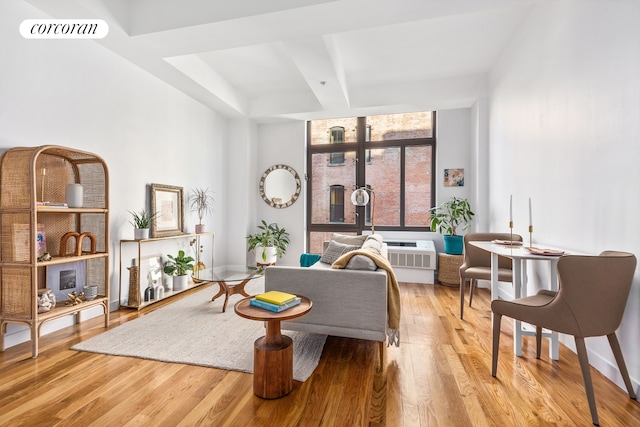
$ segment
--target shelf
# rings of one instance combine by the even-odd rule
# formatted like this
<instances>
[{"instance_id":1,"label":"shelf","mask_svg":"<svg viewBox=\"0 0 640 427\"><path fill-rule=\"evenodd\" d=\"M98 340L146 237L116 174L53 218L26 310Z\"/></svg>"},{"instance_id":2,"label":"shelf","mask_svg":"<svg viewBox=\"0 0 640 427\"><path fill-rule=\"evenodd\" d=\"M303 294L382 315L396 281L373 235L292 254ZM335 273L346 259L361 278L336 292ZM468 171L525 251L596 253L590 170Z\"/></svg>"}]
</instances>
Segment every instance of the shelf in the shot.
<instances>
[{"instance_id":1,"label":"shelf","mask_svg":"<svg viewBox=\"0 0 640 427\"><path fill-rule=\"evenodd\" d=\"M104 214L108 212L108 209L100 208L63 208L41 207L37 207L37 212L40 214L46 213L57 214L80 213L83 214L91 213L98 214Z\"/></svg>"},{"instance_id":2,"label":"shelf","mask_svg":"<svg viewBox=\"0 0 640 427\"><path fill-rule=\"evenodd\" d=\"M139 306L130 305L126 304L121 304L120 307L137 309L139 310L164 300L171 297L196 288L213 283L214 282L208 281L204 281L199 283L194 283L186 288L181 290L173 291L175 290L169 291L165 291L164 296L160 299L155 299L151 301L146 301L142 302Z\"/></svg>"},{"instance_id":3,"label":"shelf","mask_svg":"<svg viewBox=\"0 0 640 427\"><path fill-rule=\"evenodd\" d=\"M138 242L139 243L158 241L174 239L193 237L202 236L210 236L214 234L213 232L206 232L204 233L188 233L171 236L166 236L154 238L152 237L145 239L122 239L121 242L132 243Z\"/></svg>"},{"instance_id":4,"label":"shelf","mask_svg":"<svg viewBox=\"0 0 640 427\"><path fill-rule=\"evenodd\" d=\"M104 258L109 256L109 254L105 252L99 252L101 253L89 254L89 253L77 256L54 257L48 261L38 262L38 267L45 267L49 265L56 265L70 263L89 259Z\"/></svg>"},{"instance_id":5,"label":"shelf","mask_svg":"<svg viewBox=\"0 0 640 427\"><path fill-rule=\"evenodd\" d=\"M100 305L108 304L107 298L104 296L99 296L94 299L89 301L85 301L80 304L74 305L65 305L63 301L57 302L55 307L51 310L47 312L38 313L39 320L44 321L68 315Z\"/></svg>"},{"instance_id":6,"label":"shelf","mask_svg":"<svg viewBox=\"0 0 640 427\"><path fill-rule=\"evenodd\" d=\"M164 285L165 280L174 280L162 271L162 267L158 269L158 265L162 266L166 260L167 249L159 245L163 242L167 242L166 247L170 247L169 252L175 254L178 250L191 251L197 251L189 254L194 257L194 266L199 262L207 268L213 268L214 262L213 252L214 246L214 232L197 233L136 240L130 240L126 239L120 240L119 306L125 308L141 309L191 289L210 284L212 280L206 280L196 283L191 280L186 289L175 291L165 291L162 298L144 302L144 292L147 287L149 274L153 270L155 285ZM157 269L161 276L156 276ZM177 243L176 240L183 240ZM132 263L127 262L131 259Z\"/></svg>"},{"instance_id":7,"label":"shelf","mask_svg":"<svg viewBox=\"0 0 640 427\"><path fill-rule=\"evenodd\" d=\"M81 323L81 311L95 307L102 307L104 312L104 327L109 325L109 300L110 275L109 249L111 245L109 234L109 177L107 165L98 155L70 148L52 145L36 147L18 147L5 150L0 159L1 197L0 216L1 231L0 266L3 273L0 277L0 351L4 350L3 346L7 323L26 323L31 333L32 358L38 357L38 342L42 324L52 319L75 314L77 323ZM42 270L48 267L70 264L79 261L86 261L83 283L96 284L102 295L90 301L68 306L61 299L51 311L38 313L38 291L49 286L53 288L60 287L57 280L48 283L49 278ZM84 189L83 208L67 208L37 205L40 200L65 201L67 184L81 184ZM75 253L74 239L62 239L68 232L79 233L91 233L91 250L98 253L84 252L80 255L61 256L65 253ZM41 248L42 241L38 242L40 229L45 231L47 245L43 250L59 254L49 261L37 262L36 255ZM66 246L60 250L60 242L66 242Z\"/></svg>"}]
</instances>

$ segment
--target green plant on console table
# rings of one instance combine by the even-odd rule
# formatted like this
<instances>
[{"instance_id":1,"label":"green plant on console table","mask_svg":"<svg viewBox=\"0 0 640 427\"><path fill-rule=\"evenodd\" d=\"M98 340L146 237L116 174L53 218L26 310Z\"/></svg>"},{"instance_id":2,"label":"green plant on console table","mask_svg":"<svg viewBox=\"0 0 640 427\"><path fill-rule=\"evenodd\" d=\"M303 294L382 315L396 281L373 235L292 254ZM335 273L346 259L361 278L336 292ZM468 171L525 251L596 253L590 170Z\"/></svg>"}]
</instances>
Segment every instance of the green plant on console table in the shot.
<instances>
[{"instance_id":1,"label":"green plant on console table","mask_svg":"<svg viewBox=\"0 0 640 427\"><path fill-rule=\"evenodd\" d=\"M163 271L167 274L172 275L182 276L187 274L187 271L192 271L194 267L193 262L196 260L190 256L185 256L185 252L183 250L179 250L177 256L167 255L169 259L165 264Z\"/></svg>"}]
</instances>

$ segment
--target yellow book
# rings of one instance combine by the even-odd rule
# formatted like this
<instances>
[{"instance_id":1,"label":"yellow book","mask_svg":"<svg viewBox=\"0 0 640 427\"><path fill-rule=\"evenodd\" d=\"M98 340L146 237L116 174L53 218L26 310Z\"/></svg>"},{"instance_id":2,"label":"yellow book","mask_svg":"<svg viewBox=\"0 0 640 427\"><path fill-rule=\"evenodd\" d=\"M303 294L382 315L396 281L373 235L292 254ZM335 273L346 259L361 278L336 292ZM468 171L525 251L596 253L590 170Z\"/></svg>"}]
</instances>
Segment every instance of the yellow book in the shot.
<instances>
[{"instance_id":1,"label":"yellow book","mask_svg":"<svg viewBox=\"0 0 640 427\"><path fill-rule=\"evenodd\" d=\"M256 295L256 299L270 303L279 305L281 304L285 304L294 300L297 296L292 294L284 292L278 291L269 291L262 294Z\"/></svg>"}]
</instances>

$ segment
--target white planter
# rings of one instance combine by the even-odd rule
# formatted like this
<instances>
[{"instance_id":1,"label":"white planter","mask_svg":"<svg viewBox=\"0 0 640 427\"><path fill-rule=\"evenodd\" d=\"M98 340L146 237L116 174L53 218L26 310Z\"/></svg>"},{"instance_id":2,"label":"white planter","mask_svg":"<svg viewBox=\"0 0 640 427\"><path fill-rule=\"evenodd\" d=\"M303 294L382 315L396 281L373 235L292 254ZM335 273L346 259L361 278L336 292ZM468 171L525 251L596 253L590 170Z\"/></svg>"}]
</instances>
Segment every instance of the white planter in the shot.
<instances>
[{"instance_id":1,"label":"white planter","mask_svg":"<svg viewBox=\"0 0 640 427\"><path fill-rule=\"evenodd\" d=\"M188 282L189 276L187 275L184 275L180 276L173 276L173 290L176 291L183 290L187 288L188 286Z\"/></svg>"},{"instance_id":2,"label":"white planter","mask_svg":"<svg viewBox=\"0 0 640 427\"><path fill-rule=\"evenodd\" d=\"M264 248L266 252L266 261L262 256L263 252L263 248L259 246L255 248L255 256L256 264L268 265L269 264L275 264L277 259L277 252L275 247L270 247Z\"/></svg>"},{"instance_id":3,"label":"white planter","mask_svg":"<svg viewBox=\"0 0 640 427\"><path fill-rule=\"evenodd\" d=\"M148 239L149 237L149 228L142 229L136 228L134 228L134 238L135 240L139 240Z\"/></svg>"}]
</instances>

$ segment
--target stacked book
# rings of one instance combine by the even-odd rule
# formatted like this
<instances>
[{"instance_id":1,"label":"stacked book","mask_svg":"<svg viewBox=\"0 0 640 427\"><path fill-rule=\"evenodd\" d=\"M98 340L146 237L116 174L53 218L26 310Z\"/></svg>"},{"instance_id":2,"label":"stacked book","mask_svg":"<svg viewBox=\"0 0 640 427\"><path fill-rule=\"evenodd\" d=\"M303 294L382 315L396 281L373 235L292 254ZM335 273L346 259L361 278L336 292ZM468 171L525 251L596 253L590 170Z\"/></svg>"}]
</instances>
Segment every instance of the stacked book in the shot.
<instances>
[{"instance_id":1,"label":"stacked book","mask_svg":"<svg viewBox=\"0 0 640 427\"><path fill-rule=\"evenodd\" d=\"M295 306L300 304L301 300L302 299L293 294L279 291L269 291L265 293L257 295L250 300L250 305L256 307L275 312L281 312Z\"/></svg>"}]
</instances>

